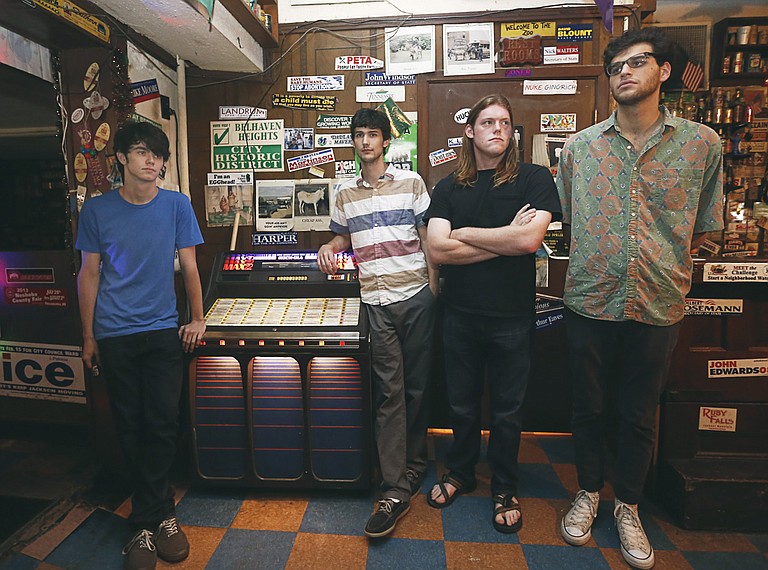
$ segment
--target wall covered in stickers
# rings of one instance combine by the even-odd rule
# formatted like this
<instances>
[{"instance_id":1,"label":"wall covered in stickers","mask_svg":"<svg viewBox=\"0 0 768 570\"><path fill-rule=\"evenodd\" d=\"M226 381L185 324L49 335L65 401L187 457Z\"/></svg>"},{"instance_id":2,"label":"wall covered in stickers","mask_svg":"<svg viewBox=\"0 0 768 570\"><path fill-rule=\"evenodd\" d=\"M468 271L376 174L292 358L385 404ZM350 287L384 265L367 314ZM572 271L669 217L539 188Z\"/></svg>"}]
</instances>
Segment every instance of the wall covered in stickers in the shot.
<instances>
[{"instance_id":1,"label":"wall covered in stickers","mask_svg":"<svg viewBox=\"0 0 768 570\"><path fill-rule=\"evenodd\" d=\"M493 80L495 89L509 80L509 92L522 95L522 80L543 79L542 89L581 89L573 67L591 66L590 100L597 102L579 117L560 117L555 99L539 95L540 108L560 119L570 118L580 126L593 123L595 113L606 116L609 96L601 76L600 54L609 37L595 8L575 8L565 20L558 10L529 10L511 15L503 13L481 16L464 24L438 17L420 21L418 26L402 26L398 19L333 24L331 29L316 29L310 23L281 27L281 51L271 53L271 66L265 74L223 81L218 77L193 76L188 82L190 189L206 242L197 255L204 280L216 253L229 248L234 215L226 196L245 196L236 184L209 182L215 174L251 170L255 179L252 210L243 213L235 249L243 250L260 249L252 244L252 235L271 231L293 234L291 240L263 239L264 244L284 243L295 249L315 250L330 238L327 228L328 210L332 207L334 184L355 172L355 156L349 140L349 117L362 107L379 107L390 116L394 138L385 159L398 167L416 170L428 181L432 170L450 172L463 126L452 119L458 110L448 101L439 108L428 108L430 83L437 80L465 82ZM435 149L426 120L443 122L450 117L453 133ZM524 130L526 160L530 160L531 139L544 128L539 116L532 117ZM315 203L298 199L308 183Z\"/></svg>"}]
</instances>

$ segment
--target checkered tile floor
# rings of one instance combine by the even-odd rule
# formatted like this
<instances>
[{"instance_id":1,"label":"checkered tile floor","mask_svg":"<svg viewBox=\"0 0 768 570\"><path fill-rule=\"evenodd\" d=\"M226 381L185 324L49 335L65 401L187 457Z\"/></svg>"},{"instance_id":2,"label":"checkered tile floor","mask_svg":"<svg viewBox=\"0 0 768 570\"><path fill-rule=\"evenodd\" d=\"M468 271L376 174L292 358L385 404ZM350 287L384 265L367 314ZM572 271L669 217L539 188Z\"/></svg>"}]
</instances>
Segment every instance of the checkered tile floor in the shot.
<instances>
[{"instance_id":1,"label":"checkered tile floor","mask_svg":"<svg viewBox=\"0 0 768 570\"><path fill-rule=\"evenodd\" d=\"M430 464L424 488L390 537L369 541L362 532L375 500L374 492L283 491L191 488L179 493L177 514L193 545L189 559L177 565L158 563L158 568L223 570L228 569L407 569L474 568L584 569L627 568L621 556L611 511L613 499L611 489L604 490L591 542L580 548L567 546L559 536L558 523L577 487L571 440L568 436L524 435L521 453L519 497L523 508L524 527L516 536L496 533L491 524L492 506L489 495L489 473L486 463L478 466L479 484L475 492L459 497L451 507L441 511L428 507L424 494L443 470L441 461L451 436L433 433L430 437ZM129 534L124 518L130 507L126 502L114 511L77 504L59 523L32 542L0 559L0 570L115 569L122 567L120 551ZM650 539L656 550L656 569L737 570L768 569L768 533L755 534L682 531L661 508L648 500L641 504L641 516Z\"/></svg>"}]
</instances>

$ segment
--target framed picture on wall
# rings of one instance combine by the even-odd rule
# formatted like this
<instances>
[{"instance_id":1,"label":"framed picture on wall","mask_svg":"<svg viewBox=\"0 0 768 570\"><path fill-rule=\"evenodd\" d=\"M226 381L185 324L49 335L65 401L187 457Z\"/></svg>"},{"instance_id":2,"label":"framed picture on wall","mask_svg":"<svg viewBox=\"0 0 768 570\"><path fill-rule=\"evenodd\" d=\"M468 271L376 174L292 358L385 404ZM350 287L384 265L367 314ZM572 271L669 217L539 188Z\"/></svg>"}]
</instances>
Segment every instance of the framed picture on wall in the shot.
<instances>
[{"instance_id":1,"label":"framed picture on wall","mask_svg":"<svg viewBox=\"0 0 768 570\"><path fill-rule=\"evenodd\" d=\"M435 26L416 26L414 27L385 28L385 48L386 70L388 75L404 75L434 72L435 68Z\"/></svg>"},{"instance_id":2,"label":"framed picture on wall","mask_svg":"<svg viewBox=\"0 0 768 570\"><path fill-rule=\"evenodd\" d=\"M493 22L486 23L460 24L443 24L443 57L444 75L463 75L486 74L494 73L494 39Z\"/></svg>"}]
</instances>

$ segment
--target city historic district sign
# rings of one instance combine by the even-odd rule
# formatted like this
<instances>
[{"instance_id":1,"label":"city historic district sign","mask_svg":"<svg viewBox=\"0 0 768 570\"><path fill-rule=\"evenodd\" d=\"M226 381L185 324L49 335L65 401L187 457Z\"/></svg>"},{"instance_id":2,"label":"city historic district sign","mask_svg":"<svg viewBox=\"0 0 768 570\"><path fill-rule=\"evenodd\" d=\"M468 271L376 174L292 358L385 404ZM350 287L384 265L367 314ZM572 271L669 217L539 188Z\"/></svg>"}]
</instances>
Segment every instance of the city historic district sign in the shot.
<instances>
[{"instance_id":1,"label":"city historic district sign","mask_svg":"<svg viewBox=\"0 0 768 570\"><path fill-rule=\"evenodd\" d=\"M213 172L222 171L240 171L249 170L258 172L283 171L283 153L284 119L237 121L221 121L211 122L211 168Z\"/></svg>"}]
</instances>

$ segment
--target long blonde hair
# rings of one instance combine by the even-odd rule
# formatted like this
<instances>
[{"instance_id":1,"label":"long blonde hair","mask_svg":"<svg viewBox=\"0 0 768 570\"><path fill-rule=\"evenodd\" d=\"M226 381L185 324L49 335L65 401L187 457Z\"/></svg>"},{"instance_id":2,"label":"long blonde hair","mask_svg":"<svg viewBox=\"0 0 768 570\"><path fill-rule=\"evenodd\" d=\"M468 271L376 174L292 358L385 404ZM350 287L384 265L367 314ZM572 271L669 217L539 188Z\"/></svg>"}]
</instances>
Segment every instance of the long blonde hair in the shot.
<instances>
[{"instance_id":1,"label":"long blonde hair","mask_svg":"<svg viewBox=\"0 0 768 570\"><path fill-rule=\"evenodd\" d=\"M470 186L477 181L477 167L473 139L468 138L465 131L463 136L462 147L456 170L454 174L455 180L459 185ZM497 167L494 177L494 188L515 180L519 172L520 157L517 142L513 135L510 141L509 145ZM493 94L482 99L474 105L468 115L466 123L474 127L479 114L485 109L494 105L500 106L507 110L511 121L513 116L510 102L506 97L500 94Z\"/></svg>"}]
</instances>

